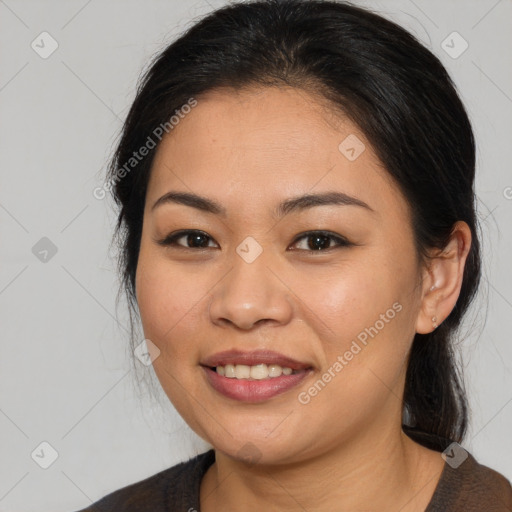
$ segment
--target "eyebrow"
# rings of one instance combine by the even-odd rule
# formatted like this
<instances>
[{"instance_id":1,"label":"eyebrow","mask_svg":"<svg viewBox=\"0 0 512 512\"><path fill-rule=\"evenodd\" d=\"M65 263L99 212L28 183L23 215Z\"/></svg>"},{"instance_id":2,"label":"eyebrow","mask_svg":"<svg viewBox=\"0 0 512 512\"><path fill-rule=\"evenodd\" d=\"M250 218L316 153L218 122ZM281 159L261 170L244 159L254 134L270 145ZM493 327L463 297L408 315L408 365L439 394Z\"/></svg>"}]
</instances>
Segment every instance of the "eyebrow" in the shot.
<instances>
[{"instance_id":1,"label":"eyebrow","mask_svg":"<svg viewBox=\"0 0 512 512\"><path fill-rule=\"evenodd\" d=\"M293 212L302 211L317 206L331 205L344 206L356 206L364 208L372 212L375 212L368 204L361 200L341 192L333 191L314 194L306 194L288 199L280 203L275 210L275 215L280 218ZM180 204L195 208L205 212L223 216L227 215L226 209L213 200L208 198L191 193L184 192L170 191L159 198L153 205L151 209L153 211L158 207L168 203Z\"/></svg>"}]
</instances>

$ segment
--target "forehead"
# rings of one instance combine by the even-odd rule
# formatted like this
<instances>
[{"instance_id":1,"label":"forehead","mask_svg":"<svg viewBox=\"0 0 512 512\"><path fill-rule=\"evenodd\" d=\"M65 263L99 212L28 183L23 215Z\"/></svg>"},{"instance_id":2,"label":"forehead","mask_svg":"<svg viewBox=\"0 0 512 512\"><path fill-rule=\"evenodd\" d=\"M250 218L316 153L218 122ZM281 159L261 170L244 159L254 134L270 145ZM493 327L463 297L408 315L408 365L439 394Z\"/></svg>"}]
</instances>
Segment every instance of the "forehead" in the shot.
<instances>
[{"instance_id":1,"label":"forehead","mask_svg":"<svg viewBox=\"0 0 512 512\"><path fill-rule=\"evenodd\" d=\"M210 91L198 99L198 104L162 142L159 152L173 151L180 145L180 155L190 158L203 156L196 149L210 153L217 153L225 159L232 153L238 152L237 157L245 155L256 165L262 160L270 158L288 157L294 154L299 158L308 154L318 158L322 155L328 156L325 151L328 140L318 149L318 143L324 139L327 133L336 140L340 134L338 130L352 132L359 131L349 121L333 114L333 109L322 103L320 98L312 96L304 91L288 87L282 88L271 87L242 90L224 89Z\"/></svg>"},{"instance_id":2,"label":"forehead","mask_svg":"<svg viewBox=\"0 0 512 512\"><path fill-rule=\"evenodd\" d=\"M187 190L224 199L242 200L242 196L267 201L320 189L336 189L359 197L364 201L381 203L381 207L386 207L386 201L396 202L397 188L359 128L348 119L335 112L325 101L302 90L272 87L237 91L230 89L215 90L197 99L197 104L161 142L154 159L148 190L148 197L154 199L169 188Z\"/></svg>"}]
</instances>

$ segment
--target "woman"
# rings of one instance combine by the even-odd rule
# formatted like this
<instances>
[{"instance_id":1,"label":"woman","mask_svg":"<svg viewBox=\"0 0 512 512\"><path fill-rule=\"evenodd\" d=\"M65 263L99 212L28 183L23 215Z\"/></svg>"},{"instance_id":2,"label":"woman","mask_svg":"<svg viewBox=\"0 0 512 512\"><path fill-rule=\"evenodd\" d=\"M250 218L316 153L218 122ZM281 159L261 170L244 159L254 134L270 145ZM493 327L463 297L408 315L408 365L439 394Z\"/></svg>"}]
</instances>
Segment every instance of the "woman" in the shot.
<instances>
[{"instance_id":1,"label":"woman","mask_svg":"<svg viewBox=\"0 0 512 512\"><path fill-rule=\"evenodd\" d=\"M129 511L305 510L310 511L512 511L512 489L505 477L479 464L461 445L468 424L466 399L452 351L452 338L476 292L481 274L474 191L475 150L472 128L452 82L438 59L399 26L363 9L341 2L270 0L227 5L199 21L155 60L138 89L110 170L109 183L120 208L118 227L125 288L144 329L149 359L168 398L190 427L214 449L107 496L86 510Z\"/></svg>"}]
</instances>

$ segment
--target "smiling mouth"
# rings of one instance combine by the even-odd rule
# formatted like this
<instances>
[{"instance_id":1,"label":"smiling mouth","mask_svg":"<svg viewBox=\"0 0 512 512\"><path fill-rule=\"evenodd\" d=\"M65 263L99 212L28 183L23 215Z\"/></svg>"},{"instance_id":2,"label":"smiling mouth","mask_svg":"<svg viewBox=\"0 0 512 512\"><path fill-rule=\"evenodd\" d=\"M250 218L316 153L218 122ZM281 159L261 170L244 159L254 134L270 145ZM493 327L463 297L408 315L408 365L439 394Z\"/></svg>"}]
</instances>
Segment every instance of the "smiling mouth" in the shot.
<instances>
[{"instance_id":1,"label":"smiling mouth","mask_svg":"<svg viewBox=\"0 0 512 512\"><path fill-rule=\"evenodd\" d=\"M213 390L227 398L246 403L260 403L266 401L293 389L314 372L314 367L309 362L302 362L284 354L266 349L253 350L249 352L236 349L231 349L208 356L200 362L206 381Z\"/></svg>"},{"instance_id":2,"label":"smiling mouth","mask_svg":"<svg viewBox=\"0 0 512 512\"><path fill-rule=\"evenodd\" d=\"M215 391L227 398L246 403L261 403L280 395L296 387L314 371L312 367L293 369L275 364L266 364L262 363L254 365L232 364L220 365L213 367L202 365L206 380Z\"/></svg>"}]
</instances>

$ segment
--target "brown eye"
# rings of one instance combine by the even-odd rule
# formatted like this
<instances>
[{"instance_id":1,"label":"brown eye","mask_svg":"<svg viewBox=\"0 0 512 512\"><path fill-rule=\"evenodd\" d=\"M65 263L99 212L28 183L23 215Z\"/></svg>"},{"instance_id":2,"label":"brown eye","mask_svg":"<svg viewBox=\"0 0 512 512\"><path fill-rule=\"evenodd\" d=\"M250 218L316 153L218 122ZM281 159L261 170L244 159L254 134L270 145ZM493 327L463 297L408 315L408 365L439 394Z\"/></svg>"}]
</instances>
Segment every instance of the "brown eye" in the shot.
<instances>
[{"instance_id":1,"label":"brown eye","mask_svg":"<svg viewBox=\"0 0 512 512\"><path fill-rule=\"evenodd\" d=\"M346 247L354 245L343 237L326 231L310 231L299 236L292 245L297 245L299 240L305 240L306 242L303 247L296 250L311 252L325 252L335 248ZM172 233L165 238L156 242L162 246L188 249L204 249L214 247L208 244L214 241L207 233L197 230L182 230Z\"/></svg>"},{"instance_id":2,"label":"brown eye","mask_svg":"<svg viewBox=\"0 0 512 512\"><path fill-rule=\"evenodd\" d=\"M210 236L203 232L198 230L183 230L170 234L165 239L157 241L159 244L165 246L176 246L191 249L198 248L200 249L208 247L209 240L213 240ZM185 245L182 243L177 242L183 239L185 240Z\"/></svg>"},{"instance_id":3,"label":"brown eye","mask_svg":"<svg viewBox=\"0 0 512 512\"><path fill-rule=\"evenodd\" d=\"M323 231L313 231L306 233L296 239L293 245L296 245L298 240L304 239L307 241L304 247L297 250L301 250L321 252L338 247L346 247L352 245L348 240L338 235ZM335 244L334 247L330 245L333 240Z\"/></svg>"}]
</instances>

